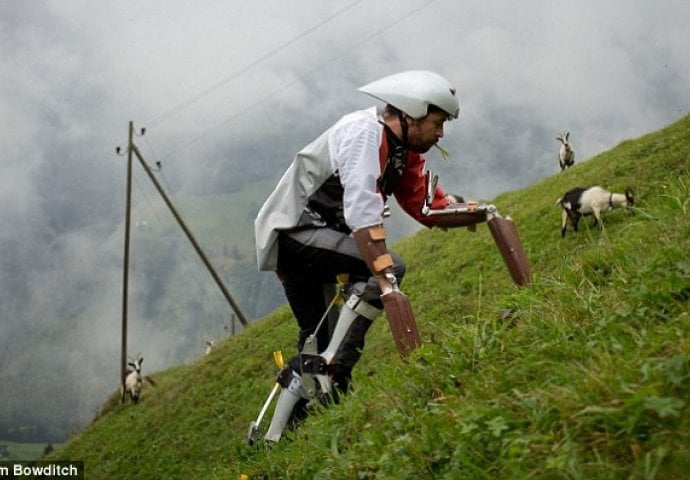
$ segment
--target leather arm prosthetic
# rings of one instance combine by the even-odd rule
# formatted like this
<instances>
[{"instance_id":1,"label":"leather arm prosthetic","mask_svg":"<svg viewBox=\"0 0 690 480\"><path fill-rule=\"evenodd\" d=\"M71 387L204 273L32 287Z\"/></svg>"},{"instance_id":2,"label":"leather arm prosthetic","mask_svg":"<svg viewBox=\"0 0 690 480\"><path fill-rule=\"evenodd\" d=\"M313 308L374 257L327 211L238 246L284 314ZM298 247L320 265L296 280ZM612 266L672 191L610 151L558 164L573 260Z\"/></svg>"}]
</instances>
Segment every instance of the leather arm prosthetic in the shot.
<instances>
[{"instance_id":1,"label":"leather arm prosthetic","mask_svg":"<svg viewBox=\"0 0 690 480\"><path fill-rule=\"evenodd\" d=\"M432 209L431 205L438 182L438 175L433 175L428 170L425 175L426 183L426 195L425 202L422 208L422 214L426 216L433 216L437 217L436 227L444 228L471 227L487 220L486 212L478 202L465 202L461 196L454 195L448 197L451 203L448 207L441 209Z\"/></svg>"},{"instance_id":2,"label":"leather arm prosthetic","mask_svg":"<svg viewBox=\"0 0 690 480\"><path fill-rule=\"evenodd\" d=\"M426 215L439 215L435 226L442 228L470 227L483 222L487 221L486 209L476 202L469 202L465 203L456 203L450 204L448 208L431 211Z\"/></svg>"},{"instance_id":3,"label":"leather arm prosthetic","mask_svg":"<svg viewBox=\"0 0 690 480\"><path fill-rule=\"evenodd\" d=\"M382 290L381 299L397 349L403 355L407 355L418 346L421 345L421 341L412 309L408 297L399 290L396 279L393 273L393 260L388 251L385 240L385 229L380 225L359 229L353 232L353 236L362 255L364 260L372 273L378 280Z\"/></svg>"},{"instance_id":4,"label":"leather arm prosthetic","mask_svg":"<svg viewBox=\"0 0 690 480\"><path fill-rule=\"evenodd\" d=\"M423 216L436 217L437 221L436 226L443 228L470 226L486 221L493 238L514 281L519 286L527 285L531 280L531 270L529 262L524 252L515 224L509 217L503 218L499 215L495 206L476 202L472 202L452 204L442 209L431 209L431 200L438 181L438 176L426 172L427 184L427 195L422 211Z\"/></svg>"}]
</instances>

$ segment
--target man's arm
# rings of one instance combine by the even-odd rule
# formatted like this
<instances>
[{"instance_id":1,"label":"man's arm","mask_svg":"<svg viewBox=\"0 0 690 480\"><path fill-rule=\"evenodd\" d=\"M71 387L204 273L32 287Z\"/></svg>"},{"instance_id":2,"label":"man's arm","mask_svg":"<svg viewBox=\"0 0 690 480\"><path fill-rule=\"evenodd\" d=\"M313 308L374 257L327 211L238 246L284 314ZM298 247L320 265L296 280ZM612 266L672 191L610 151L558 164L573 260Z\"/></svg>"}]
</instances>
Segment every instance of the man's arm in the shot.
<instances>
[{"instance_id":1,"label":"man's arm","mask_svg":"<svg viewBox=\"0 0 690 480\"><path fill-rule=\"evenodd\" d=\"M386 246L386 233L382 225L376 225L355 230L353 236L364 259L373 276L377 279L382 292L381 299L397 349L403 355L407 355L418 346L422 344L418 331L414 315L408 297L399 290L396 277L393 273L393 260Z\"/></svg>"}]
</instances>

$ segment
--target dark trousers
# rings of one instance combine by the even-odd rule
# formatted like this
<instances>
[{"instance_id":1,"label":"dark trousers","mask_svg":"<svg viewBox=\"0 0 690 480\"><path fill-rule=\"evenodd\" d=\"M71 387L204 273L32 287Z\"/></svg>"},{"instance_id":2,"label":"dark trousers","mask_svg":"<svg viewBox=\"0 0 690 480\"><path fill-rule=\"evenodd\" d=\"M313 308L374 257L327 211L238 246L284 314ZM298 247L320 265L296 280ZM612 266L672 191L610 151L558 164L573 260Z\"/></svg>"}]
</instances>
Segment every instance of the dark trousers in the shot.
<instances>
[{"instance_id":1,"label":"dark trousers","mask_svg":"<svg viewBox=\"0 0 690 480\"><path fill-rule=\"evenodd\" d=\"M381 309L380 290L377 280L372 276L353 238L347 234L326 228L310 228L292 232L284 232L279 235L278 274L283 286L287 299L299 326L298 349L301 351L307 337L313 333L325 313L331 299L326 296L324 292L337 282L336 276L346 272L349 276L345 289L348 294L355 293L372 306ZM344 354L351 359L342 374L349 379L351 369L359 358L364 344L364 336L371 322L363 322L367 327L358 326L359 332L355 331L353 336L341 347L347 350ZM326 320L317 331L317 344L319 353L326 348L330 340L330 330ZM390 251L394 261L393 271L400 283L405 272L405 266L399 256ZM293 359L289 363L294 370L299 371L299 359Z\"/></svg>"}]
</instances>

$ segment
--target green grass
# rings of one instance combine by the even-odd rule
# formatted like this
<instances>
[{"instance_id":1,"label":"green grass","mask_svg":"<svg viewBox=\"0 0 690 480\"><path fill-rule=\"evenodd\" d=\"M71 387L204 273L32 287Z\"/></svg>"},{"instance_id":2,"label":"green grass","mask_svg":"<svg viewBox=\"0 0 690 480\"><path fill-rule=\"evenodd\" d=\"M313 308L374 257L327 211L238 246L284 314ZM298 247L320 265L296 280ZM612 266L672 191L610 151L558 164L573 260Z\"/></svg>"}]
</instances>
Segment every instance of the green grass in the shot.
<instances>
[{"instance_id":1,"label":"green grass","mask_svg":"<svg viewBox=\"0 0 690 480\"><path fill-rule=\"evenodd\" d=\"M533 284L520 290L514 286L485 226L475 232L426 230L395 245L409 266L403 288L411 298L424 343L405 362L396 355L385 318L375 322L367 337L367 346L355 373L353 391L337 406L313 413L302 426L272 448L245 445L245 435L273 384L272 350L282 348L286 357L294 354L295 324L285 306L228 340L198 362L155 374L159 387L146 390L139 406L121 406L113 398L95 421L63 446L53 458L86 461L87 478L170 478L235 479L244 473L251 479L301 478L338 479L669 479L690 478L690 259L690 225L687 218L690 207L690 116L662 130L624 143L590 160L519 191L504 194L493 200L501 213L515 219L534 272ZM554 202L570 187L597 184L618 192L631 185L638 199L634 217L617 210L604 214L605 232L585 227L560 239L560 212Z\"/></svg>"}]
</instances>

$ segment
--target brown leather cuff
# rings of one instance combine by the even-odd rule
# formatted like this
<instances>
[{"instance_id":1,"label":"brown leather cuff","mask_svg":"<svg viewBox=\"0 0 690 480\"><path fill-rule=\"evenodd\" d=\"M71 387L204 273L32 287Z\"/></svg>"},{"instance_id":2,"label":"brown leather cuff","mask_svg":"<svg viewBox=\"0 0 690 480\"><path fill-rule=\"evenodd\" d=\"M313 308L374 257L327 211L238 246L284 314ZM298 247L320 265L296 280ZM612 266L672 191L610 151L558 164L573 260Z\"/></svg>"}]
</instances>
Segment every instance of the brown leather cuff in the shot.
<instances>
[{"instance_id":1,"label":"brown leather cuff","mask_svg":"<svg viewBox=\"0 0 690 480\"><path fill-rule=\"evenodd\" d=\"M388 272L392 272L393 262L392 256L388 252L385 240L386 236L384 227L380 225L362 228L353 232L353 236L363 258L373 275L382 275Z\"/></svg>"}]
</instances>

